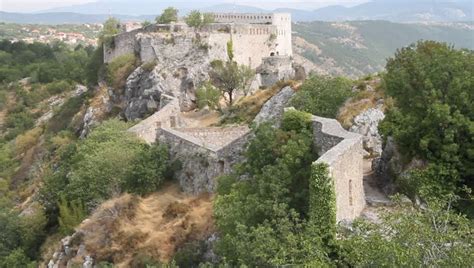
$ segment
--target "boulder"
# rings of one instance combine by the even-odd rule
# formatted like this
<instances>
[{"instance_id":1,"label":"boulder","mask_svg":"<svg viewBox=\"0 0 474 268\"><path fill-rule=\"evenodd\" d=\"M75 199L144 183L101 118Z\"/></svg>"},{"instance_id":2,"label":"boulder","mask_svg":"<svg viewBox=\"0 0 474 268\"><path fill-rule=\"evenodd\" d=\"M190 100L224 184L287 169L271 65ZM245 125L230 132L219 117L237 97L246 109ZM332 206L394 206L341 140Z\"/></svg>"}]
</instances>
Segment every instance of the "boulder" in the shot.
<instances>
[{"instance_id":1,"label":"boulder","mask_svg":"<svg viewBox=\"0 0 474 268\"><path fill-rule=\"evenodd\" d=\"M360 134L364 136L364 149L368 151L371 156L380 156L382 152L382 140L380 135L378 131L378 125L385 117L384 113L381 110L372 108L365 111L354 118L354 122L349 131Z\"/></svg>"},{"instance_id":2,"label":"boulder","mask_svg":"<svg viewBox=\"0 0 474 268\"><path fill-rule=\"evenodd\" d=\"M296 92L289 86L288 87L283 88L280 92L268 100L263 106L261 110L257 115L253 122L257 124L257 125L262 123L272 121L273 125L278 127L281 123L282 118L284 113L284 109L288 104L290 100Z\"/></svg>"}]
</instances>

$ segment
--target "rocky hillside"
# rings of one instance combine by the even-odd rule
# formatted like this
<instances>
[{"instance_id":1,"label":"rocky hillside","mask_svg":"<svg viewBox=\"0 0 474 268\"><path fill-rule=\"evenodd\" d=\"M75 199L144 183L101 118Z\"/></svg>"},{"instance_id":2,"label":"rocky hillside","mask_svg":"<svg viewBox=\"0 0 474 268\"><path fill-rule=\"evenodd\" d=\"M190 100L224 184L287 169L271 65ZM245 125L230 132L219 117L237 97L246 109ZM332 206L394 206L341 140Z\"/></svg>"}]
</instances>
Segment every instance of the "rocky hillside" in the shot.
<instances>
[{"instance_id":1,"label":"rocky hillside","mask_svg":"<svg viewBox=\"0 0 474 268\"><path fill-rule=\"evenodd\" d=\"M396 49L406 46L419 40L434 40L451 43L458 48L474 49L474 23L420 24L405 24L382 21L353 21L351 22L318 22L298 23L293 25L294 35L294 49L296 60L302 63L307 69L319 74L340 75L346 75L354 78L383 70L387 58L393 55Z\"/></svg>"}]
</instances>

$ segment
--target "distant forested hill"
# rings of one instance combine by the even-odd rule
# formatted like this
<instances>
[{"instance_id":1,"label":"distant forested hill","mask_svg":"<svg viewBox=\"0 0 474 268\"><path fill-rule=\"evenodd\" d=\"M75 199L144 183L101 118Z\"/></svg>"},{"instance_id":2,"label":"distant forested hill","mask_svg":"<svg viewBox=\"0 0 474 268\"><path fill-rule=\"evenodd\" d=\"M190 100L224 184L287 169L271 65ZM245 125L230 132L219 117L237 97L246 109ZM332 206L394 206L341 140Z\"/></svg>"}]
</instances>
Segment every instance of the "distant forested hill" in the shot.
<instances>
[{"instance_id":1,"label":"distant forested hill","mask_svg":"<svg viewBox=\"0 0 474 268\"><path fill-rule=\"evenodd\" d=\"M293 29L294 33L294 51L298 54L294 57L299 61L306 62L306 68L324 74L358 76L383 70L387 58L393 55L397 48L403 47L420 40L435 40L449 43L458 48L474 49L474 23L470 22L465 23L409 24L395 23L384 21L353 21L351 22L311 22L294 24Z\"/></svg>"}]
</instances>

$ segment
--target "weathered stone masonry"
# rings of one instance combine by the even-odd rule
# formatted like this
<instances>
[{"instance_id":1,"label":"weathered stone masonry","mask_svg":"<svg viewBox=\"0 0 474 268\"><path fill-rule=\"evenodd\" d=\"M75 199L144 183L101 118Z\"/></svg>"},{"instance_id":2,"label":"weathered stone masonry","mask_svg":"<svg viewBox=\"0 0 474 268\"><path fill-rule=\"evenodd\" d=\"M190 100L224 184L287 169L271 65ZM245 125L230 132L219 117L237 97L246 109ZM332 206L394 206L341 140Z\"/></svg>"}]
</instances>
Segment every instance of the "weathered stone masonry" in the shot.
<instances>
[{"instance_id":1,"label":"weathered stone masonry","mask_svg":"<svg viewBox=\"0 0 474 268\"><path fill-rule=\"evenodd\" d=\"M313 124L313 134L314 142L320 156L316 163L326 163L329 167L329 175L333 178L334 182L336 197L336 218L337 222L344 220L352 220L359 216L365 206L365 196L363 186L363 155L362 136L358 134L345 131L337 120L313 116L312 120Z\"/></svg>"},{"instance_id":2,"label":"weathered stone masonry","mask_svg":"<svg viewBox=\"0 0 474 268\"><path fill-rule=\"evenodd\" d=\"M168 145L170 152L171 161L179 161L181 167L175 174L181 186L185 192L197 194L204 192L211 192L215 191L216 184L215 180L218 176L231 173L233 166L243 160L242 153L245 149L250 133L250 128L246 127L211 128L183 129L168 128L164 127L159 130L158 137L159 142Z\"/></svg>"}]
</instances>

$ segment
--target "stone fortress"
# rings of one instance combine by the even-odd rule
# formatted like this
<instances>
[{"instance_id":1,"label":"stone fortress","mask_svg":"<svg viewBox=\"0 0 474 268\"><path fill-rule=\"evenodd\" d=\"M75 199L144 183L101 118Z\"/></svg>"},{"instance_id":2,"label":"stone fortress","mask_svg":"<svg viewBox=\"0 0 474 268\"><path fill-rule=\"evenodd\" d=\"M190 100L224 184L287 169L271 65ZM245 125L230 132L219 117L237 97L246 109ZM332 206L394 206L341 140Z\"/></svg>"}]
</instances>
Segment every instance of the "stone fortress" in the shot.
<instances>
[{"instance_id":1,"label":"stone fortress","mask_svg":"<svg viewBox=\"0 0 474 268\"><path fill-rule=\"evenodd\" d=\"M295 74L292 58L291 14L248 14L221 13L214 14L215 22L198 29L191 28L181 23L166 25L152 25L115 36L112 43L104 48L104 62L109 63L121 55L130 54L136 55L142 63L156 61L156 66L151 72L139 67L128 78L126 88L127 103L126 114L127 119L132 120L145 116L147 112L156 112L128 130L149 143L160 142L168 145L172 162L180 162L176 176L183 190L190 193L211 192L215 190L217 177L231 172L234 165L245 160L242 154L253 132L246 126L216 127L195 128L188 125L181 115L184 112L193 110L194 93L199 84L209 79L208 75L210 63L214 60L228 60L227 43L232 40L235 61L256 70L255 88L272 86L279 81L293 78ZM320 157L317 162L327 163L336 188L336 216L338 221L356 219L365 207L363 183L363 162L362 136L345 131L336 120L313 117L313 127L314 137ZM281 118L285 107L294 92L290 87L286 87L268 101L261 110L266 110L266 116L259 116L259 122L273 120L276 114Z\"/></svg>"},{"instance_id":2,"label":"stone fortress","mask_svg":"<svg viewBox=\"0 0 474 268\"><path fill-rule=\"evenodd\" d=\"M215 22L197 29L190 28L186 24L180 23L165 25L153 25L117 35L111 45L104 48L104 62L109 63L118 56L130 53L138 54L142 62L152 61L157 52L151 43L149 46L139 44L145 34L158 34L163 33L167 34L171 37L174 32L177 36L180 33L191 33L195 39L193 41L208 49L208 56L213 60L227 60L227 43L232 40L235 58L233 59L240 64L246 65L254 69L258 67L264 62L265 58L273 56L290 57L293 55L292 50L292 37L291 14L287 13L257 14L248 14L219 13L214 14Z\"/></svg>"}]
</instances>

